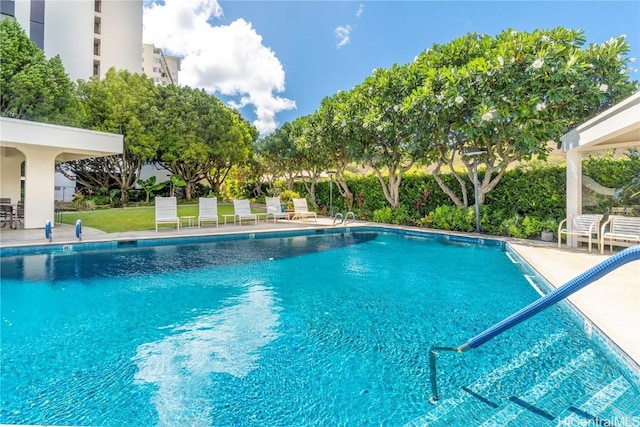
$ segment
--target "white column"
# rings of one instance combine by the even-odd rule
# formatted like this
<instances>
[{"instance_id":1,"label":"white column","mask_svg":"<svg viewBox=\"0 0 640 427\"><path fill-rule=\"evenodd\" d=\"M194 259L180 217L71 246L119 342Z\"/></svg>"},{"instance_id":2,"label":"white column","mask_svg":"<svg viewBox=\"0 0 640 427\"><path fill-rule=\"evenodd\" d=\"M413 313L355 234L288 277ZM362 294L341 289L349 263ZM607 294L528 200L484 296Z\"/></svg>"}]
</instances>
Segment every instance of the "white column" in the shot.
<instances>
[{"instance_id":1,"label":"white column","mask_svg":"<svg viewBox=\"0 0 640 427\"><path fill-rule=\"evenodd\" d=\"M566 179L566 213L567 217L582 213L582 182L581 153L576 149L571 149L567 152ZM577 241L576 236L569 235L567 238L567 245L573 247L577 247Z\"/></svg>"},{"instance_id":2,"label":"white column","mask_svg":"<svg viewBox=\"0 0 640 427\"><path fill-rule=\"evenodd\" d=\"M24 158L23 154L12 148L3 148L0 148L3 152L0 156L0 197L7 198L11 198L12 204L16 204L21 198L21 188L20 184L21 168L21 164Z\"/></svg>"},{"instance_id":3,"label":"white column","mask_svg":"<svg viewBox=\"0 0 640 427\"><path fill-rule=\"evenodd\" d=\"M48 150L42 147L38 147L38 149L29 148L24 150L26 155L25 170L25 210L24 229L44 228L47 220L50 220L53 227L54 221L54 211L55 207L54 192L54 188L55 160L59 150Z\"/></svg>"}]
</instances>

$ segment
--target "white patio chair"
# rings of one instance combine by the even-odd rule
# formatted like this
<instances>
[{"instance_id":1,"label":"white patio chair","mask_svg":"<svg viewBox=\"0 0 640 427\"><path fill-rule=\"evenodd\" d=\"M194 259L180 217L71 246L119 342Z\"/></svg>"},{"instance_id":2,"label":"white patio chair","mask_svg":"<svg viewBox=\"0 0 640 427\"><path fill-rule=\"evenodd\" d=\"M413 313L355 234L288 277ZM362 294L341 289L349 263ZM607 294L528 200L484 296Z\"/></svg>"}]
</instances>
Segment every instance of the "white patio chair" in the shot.
<instances>
[{"instance_id":1,"label":"white patio chair","mask_svg":"<svg viewBox=\"0 0 640 427\"><path fill-rule=\"evenodd\" d=\"M180 220L177 214L177 201L176 197L155 197L155 219L156 233L158 229L159 224L176 224L176 228L180 230Z\"/></svg>"},{"instance_id":2,"label":"white patio chair","mask_svg":"<svg viewBox=\"0 0 640 427\"><path fill-rule=\"evenodd\" d=\"M240 226L243 220L253 220L256 225L258 217L257 214L251 212L250 203L248 199L233 199L234 209L234 225L237 220Z\"/></svg>"},{"instance_id":3,"label":"white patio chair","mask_svg":"<svg viewBox=\"0 0 640 427\"><path fill-rule=\"evenodd\" d=\"M207 198L199 197L199 204L198 227L201 227L202 223L210 223L215 222L217 228L219 224L217 204L217 197Z\"/></svg>"},{"instance_id":4,"label":"white patio chair","mask_svg":"<svg viewBox=\"0 0 640 427\"><path fill-rule=\"evenodd\" d=\"M563 234L567 235L567 240L569 235L587 238L589 253L592 249L592 242L595 241L597 246L599 244L600 236L600 222L604 216L600 214L581 214L579 215L573 215L561 221L558 227L558 248L560 248Z\"/></svg>"},{"instance_id":5,"label":"white patio chair","mask_svg":"<svg viewBox=\"0 0 640 427\"><path fill-rule=\"evenodd\" d=\"M300 219L304 220L307 218L314 218L314 221L317 221L317 215L315 211L309 211L306 198L299 198L297 199L293 199L294 207L294 215L292 219Z\"/></svg>"},{"instance_id":6,"label":"white patio chair","mask_svg":"<svg viewBox=\"0 0 640 427\"><path fill-rule=\"evenodd\" d=\"M265 221L269 219L269 217L273 217L274 223L276 223L278 219L289 219L289 214L286 212L282 212L280 197L266 197L266 214Z\"/></svg>"}]
</instances>

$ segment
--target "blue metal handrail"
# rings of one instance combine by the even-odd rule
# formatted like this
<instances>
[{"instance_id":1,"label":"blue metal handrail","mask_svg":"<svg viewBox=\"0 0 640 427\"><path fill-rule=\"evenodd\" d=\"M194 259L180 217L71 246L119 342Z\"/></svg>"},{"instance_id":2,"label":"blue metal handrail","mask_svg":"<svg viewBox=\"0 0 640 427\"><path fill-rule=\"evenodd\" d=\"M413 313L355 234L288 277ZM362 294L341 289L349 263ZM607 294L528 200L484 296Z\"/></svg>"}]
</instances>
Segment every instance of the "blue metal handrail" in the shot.
<instances>
[{"instance_id":1,"label":"blue metal handrail","mask_svg":"<svg viewBox=\"0 0 640 427\"><path fill-rule=\"evenodd\" d=\"M470 339L458 347L445 347L433 346L430 350L431 383L432 395L429 400L433 405L440 399L437 386L436 356L439 351L450 351L460 353L476 348L502 333L567 297L623 265L636 260L640 260L640 244L626 249L614 255L593 267L556 289Z\"/></svg>"}]
</instances>

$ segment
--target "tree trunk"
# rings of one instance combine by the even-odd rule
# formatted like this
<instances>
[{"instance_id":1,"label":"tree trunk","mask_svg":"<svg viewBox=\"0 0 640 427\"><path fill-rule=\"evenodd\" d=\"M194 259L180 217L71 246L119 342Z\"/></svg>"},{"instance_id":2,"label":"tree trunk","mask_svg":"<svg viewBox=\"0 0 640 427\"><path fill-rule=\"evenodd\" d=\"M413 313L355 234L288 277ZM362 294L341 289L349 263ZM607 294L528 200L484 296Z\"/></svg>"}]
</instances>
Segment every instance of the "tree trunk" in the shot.
<instances>
[{"instance_id":1,"label":"tree trunk","mask_svg":"<svg viewBox=\"0 0 640 427\"><path fill-rule=\"evenodd\" d=\"M449 197L456 206L466 208L468 207L468 196L466 182L455 170L453 164L455 157L455 149L449 157L447 157L442 153L436 164L436 167L432 174L439 186ZM451 173L459 183L462 196L462 200L458 197L452 189L448 187L446 183L442 179L440 175L440 171L445 162Z\"/></svg>"},{"instance_id":2,"label":"tree trunk","mask_svg":"<svg viewBox=\"0 0 640 427\"><path fill-rule=\"evenodd\" d=\"M338 168L334 177L339 194L345 199L346 203L347 211L353 211L354 197L352 193L344 176L344 167L341 168Z\"/></svg>"}]
</instances>

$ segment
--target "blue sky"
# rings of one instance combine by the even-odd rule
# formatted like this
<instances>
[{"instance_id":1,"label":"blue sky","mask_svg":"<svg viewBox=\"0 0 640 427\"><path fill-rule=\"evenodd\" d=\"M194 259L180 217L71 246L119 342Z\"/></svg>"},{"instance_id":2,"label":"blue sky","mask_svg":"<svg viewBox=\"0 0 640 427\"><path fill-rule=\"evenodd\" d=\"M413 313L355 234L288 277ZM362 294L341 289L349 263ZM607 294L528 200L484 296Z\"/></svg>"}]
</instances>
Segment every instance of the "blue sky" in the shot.
<instances>
[{"instance_id":1,"label":"blue sky","mask_svg":"<svg viewBox=\"0 0 640 427\"><path fill-rule=\"evenodd\" d=\"M315 111L323 97L351 88L364 80L376 68L411 62L421 52L435 43L444 44L469 32L495 35L508 28L521 31L562 27L584 30L588 43L602 43L615 36L625 35L631 47L629 58L640 58L640 1L577 1L563 2L541 1L307 1L245 1L177 0L151 1L145 0L144 39L168 53L183 57L180 84L204 88L238 109L265 135L286 122ZM637 61L631 78L640 81Z\"/></svg>"}]
</instances>

